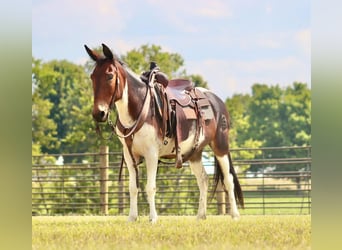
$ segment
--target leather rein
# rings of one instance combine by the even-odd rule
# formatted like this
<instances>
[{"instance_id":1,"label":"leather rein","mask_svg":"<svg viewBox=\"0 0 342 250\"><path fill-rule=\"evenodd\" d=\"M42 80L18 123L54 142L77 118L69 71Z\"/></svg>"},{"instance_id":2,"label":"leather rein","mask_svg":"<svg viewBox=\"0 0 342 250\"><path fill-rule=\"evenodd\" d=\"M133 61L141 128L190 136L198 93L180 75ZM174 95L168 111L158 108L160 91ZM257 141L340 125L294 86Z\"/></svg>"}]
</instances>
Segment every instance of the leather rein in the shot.
<instances>
[{"instance_id":1,"label":"leather rein","mask_svg":"<svg viewBox=\"0 0 342 250\"><path fill-rule=\"evenodd\" d=\"M139 179L137 163L133 154L132 149L133 137L136 132L142 127L146 119L148 114L151 101L151 87L146 84L146 93L143 101L143 105L139 113L139 115L132 126L126 127L122 124L119 118L119 114L117 114L116 121L117 122L113 123L110 118L110 113L115 107L115 98L117 94L118 88L120 81L117 69L116 67L116 84L115 88L109 108L107 122L108 125L111 129L111 133L108 138L104 138L98 122L96 122L96 130L99 135L102 139L107 140L111 139L113 135L115 135L120 138L124 139L129 152L130 157L132 161L136 174L136 185L139 189L139 182L138 177ZM120 166L119 177L119 182L121 180L124 158L123 154ZM120 135L116 131L116 127L120 131Z\"/></svg>"},{"instance_id":2,"label":"leather rein","mask_svg":"<svg viewBox=\"0 0 342 250\"><path fill-rule=\"evenodd\" d=\"M139 113L139 115L137 119L132 126L128 127L125 127L121 122L119 118L119 117L118 113L116 117L115 123L110 119L110 115L111 111L115 109L115 99L118 89L119 83L120 85L120 80L116 69L116 84L114 92L109 107L107 122L107 124L111 129L111 133L108 137L104 137L102 133L102 131L99 125L99 122L96 122L96 131L99 136L104 140L109 140L115 135L120 138L124 139L133 136L135 132L137 132L142 126L147 117L151 99L150 88L146 84L146 93L143 101L143 105ZM121 134L116 133L116 128L118 128Z\"/></svg>"}]
</instances>

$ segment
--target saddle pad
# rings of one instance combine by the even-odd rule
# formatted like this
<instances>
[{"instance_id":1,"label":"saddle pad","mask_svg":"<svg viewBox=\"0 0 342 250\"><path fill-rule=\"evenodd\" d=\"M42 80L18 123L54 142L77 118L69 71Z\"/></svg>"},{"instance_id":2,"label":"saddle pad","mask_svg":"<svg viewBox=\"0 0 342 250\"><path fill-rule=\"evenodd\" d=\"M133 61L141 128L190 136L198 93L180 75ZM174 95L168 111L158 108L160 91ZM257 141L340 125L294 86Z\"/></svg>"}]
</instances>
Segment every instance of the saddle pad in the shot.
<instances>
[{"instance_id":1,"label":"saddle pad","mask_svg":"<svg viewBox=\"0 0 342 250\"><path fill-rule=\"evenodd\" d=\"M201 115L204 120L209 120L214 118L214 114L212 108L208 99L207 98L205 99L199 99L197 102L197 104L201 112Z\"/></svg>"},{"instance_id":2,"label":"saddle pad","mask_svg":"<svg viewBox=\"0 0 342 250\"><path fill-rule=\"evenodd\" d=\"M187 120L188 119L192 119L196 120L197 118L196 114L193 108L188 107L184 107L183 110L185 114Z\"/></svg>"},{"instance_id":3,"label":"saddle pad","mask_svg":"<svg viewBox=\"0 0 342 250\"><path fill-rule=\"evenodd\" d=\"M201 109L201 116L202 116L204 120L210 120L214 118L214 114L212 109L210 105L208 106L202 106Z\"/></svg>"}]
</instances>

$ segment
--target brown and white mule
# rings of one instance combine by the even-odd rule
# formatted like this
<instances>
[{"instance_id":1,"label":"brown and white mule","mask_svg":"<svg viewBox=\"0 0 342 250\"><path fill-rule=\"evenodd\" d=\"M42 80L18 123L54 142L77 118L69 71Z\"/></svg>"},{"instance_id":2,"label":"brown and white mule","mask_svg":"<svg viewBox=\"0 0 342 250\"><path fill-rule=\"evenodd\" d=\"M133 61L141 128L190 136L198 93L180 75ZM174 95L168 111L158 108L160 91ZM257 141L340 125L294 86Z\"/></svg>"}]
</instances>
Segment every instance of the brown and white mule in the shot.
<instances>
[{"instance_id":1,"label":"brown and white mule","mask_svg":"<svg viewBox=\"0 0 342 250\"><path fill-rule=\"evenodd\" d=\"M103 50L103 55L85 46L87 53L97 63L91 75L94 94L93 118L97 123L108 121L110 110L116 107L118 115L117 122L115 129L123 146L124 157L129 173L130 210L128 221L135 221L138 216L138 189L137 185L138 173L137 163L142 156L145 160L147 171L147 180L146 189L150 210L149 218L152 223L157 222L157 214L155 206L156 178L159 158L175 156L175 138L167 138L164 133L165 124L161 124L166 120L157 115L151 106L152 99L150 86L142 81L118 59L106 45L102 44ZM196 177L200 192L199 206L197 218L206 219L208 176L202 164L202 150L209 144L215 155L215 169L216 173L215 184L215 190L219 181L221 181L229 197L232 218L237 219L240 215L236 204L244 206L243 195L237 176L233 167L228 145L229 117L224 103L213 93L205 89L199 89L209 101L213 115L212 119L202 122L200 133L197 133L199 123L195 120L187 120L188 135L186 139L180 142L179 147L182 156L188 156L183 160L189 160L191 170Z\"/></svg>"}]
</instances>

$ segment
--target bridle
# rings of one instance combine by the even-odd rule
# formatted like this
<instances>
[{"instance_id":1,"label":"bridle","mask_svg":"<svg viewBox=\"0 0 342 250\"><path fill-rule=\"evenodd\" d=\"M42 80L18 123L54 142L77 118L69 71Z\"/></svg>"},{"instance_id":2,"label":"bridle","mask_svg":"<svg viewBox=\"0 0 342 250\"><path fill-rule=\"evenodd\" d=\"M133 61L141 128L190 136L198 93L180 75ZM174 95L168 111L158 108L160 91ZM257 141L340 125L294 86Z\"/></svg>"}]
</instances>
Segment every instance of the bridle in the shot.
<instances>
[{"instance_id":1,"label":"bridle","mask_svg":"<svg viewBox=\"0 0 342 250\"><path fill-rule=\"evenodd\" d=\"M117 113L115 123L110 119L110 115L111 111L115 109L115 101L119 86L120 80L118 72L118 68L116 67L114 62L116 79L114 93L113 93L109 107L107 119L107 125L111 128L111 133L108 137L104 137L101 129L98 122L96 120L96 131L100 138L104 140L108 140L112 139L113 135L115 135L120 138L124 139L132 136L142 125L146 118L148 113L148 109L150 105L151 97L149 91L151 91L149 86L146 84L146 94L144 98L143 105L138 117L132 126L128 127L123 126ZM116 127L118 127L122 134L122 136L116 132Z\"/></svg>"},{"instance_id":2,"label":"bridle","mask_svg":"<svg viewBox=\"0 0 342 250\"><path fill-rule=\"evenodd\" d=\"M111 98L110 105L109 103L109 108L107 118L107 124L111 129L111 133L108 137L104 137L102 133L102 131L99 125L100 123L96 121L96 132L100 137L101 139L106 140L110 140L116 132L115 131L115 126L111 119L110 118L110 114L113 109L114 111L115 103L115 98L117 94L118 86L120 83L119 74L118 76L117 68L114 63L116 79L114 92ZM117 116L116 121L118 118Z\"/></svg>"},{"instance_id":3,"label":"bridle","mask_svg":"<svg viewBox=\"0 0 342 250\"><path fill-rule=\"evenodd\" d=\"M139 189L139 183L138 179L139 177L138 173L138 169L136 161L133 155L132 148L133 137L134 133L140 129L144 123L147 117L150 106L151 100L151 87L148 85L146 85L146 93L144 98L143 105L141 109L138 117L135 121L133 125L127 128L120 121L118 113L117 114L115 123L114 124L110 118L110 113L115 107L115 101L118 89L118 86L120 83L117 67L115 67L116 71L116 84L114 92L110 103L109 108L107 119L107 125L111 128L111 132L110 137L104 138L98 122L96 122L96 131L100 137L104 140L109 140L115 135L120 138L124 139L128 148L129 154L133 164L136 174L136 185ZM121 162L119 176L119 180L121 180L122 169L123 167L124 156L123 155ZM116 127L120 131L121 135L116 132Z\"/></svg>"}]
</instances>

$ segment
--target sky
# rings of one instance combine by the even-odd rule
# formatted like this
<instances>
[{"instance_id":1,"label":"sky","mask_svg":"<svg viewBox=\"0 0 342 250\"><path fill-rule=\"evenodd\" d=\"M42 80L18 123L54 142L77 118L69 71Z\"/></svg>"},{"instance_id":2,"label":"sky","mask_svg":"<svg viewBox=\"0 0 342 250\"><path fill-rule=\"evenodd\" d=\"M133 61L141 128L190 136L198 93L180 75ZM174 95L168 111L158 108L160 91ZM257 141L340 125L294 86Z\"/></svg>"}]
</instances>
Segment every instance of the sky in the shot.
<instances>
[{"instance_id":1,"label":"sky","mask_svg":"<svg viewBox=\"0 0 342 250\"><path fill-rule=\"evenodd\" d=\"M107 44L116 54L121 55L144 44L153 44L161 46L163 51L180 54L184 60L185 68L188 74L199 74L207 81L210 89L224 99L235 94L251 94L251 86L256 83L273 85L278 84L282 87L290 86L294 81L305 82L311 89L311 51L310 0L291 0L287 1L271 0L139 0L32 0L32 54L35 58L47 61L55 59L65 59L78 64L82 64L89 59L83 47L84 43L91 47L98 47L103 43Z\"/></svg>"}]
</instances>

